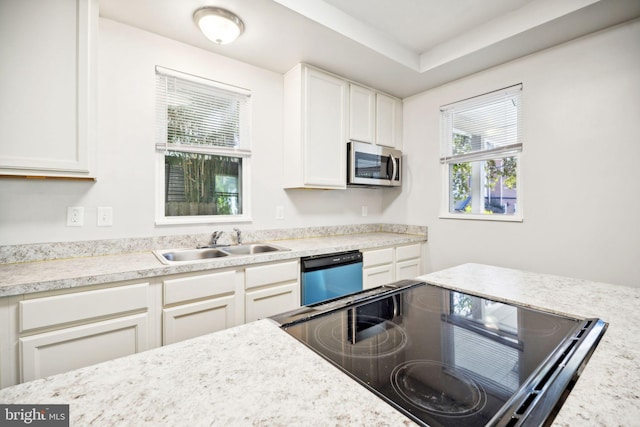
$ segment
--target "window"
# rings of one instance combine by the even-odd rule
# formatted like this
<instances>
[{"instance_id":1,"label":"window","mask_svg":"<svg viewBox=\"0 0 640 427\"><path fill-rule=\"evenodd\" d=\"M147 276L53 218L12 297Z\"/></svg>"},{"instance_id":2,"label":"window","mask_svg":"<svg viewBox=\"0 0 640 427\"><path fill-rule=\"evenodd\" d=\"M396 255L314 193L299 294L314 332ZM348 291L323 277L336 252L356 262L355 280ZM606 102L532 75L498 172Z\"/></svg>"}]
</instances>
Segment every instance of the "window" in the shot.
<instances>
[{"instance_id":1,"label":"window","mask_svg":"<svg viewBox=\"0 0 640 427\"><path fill-rule=\"evenodd\" d=\"M521 104L522 85L520 84L441 107L441 156L440 161L443 167L444 197L441 217L456 218L510 220L522 221L522 195L518 188L520 174L522 143L520 138Z\"/></svg>"},{"instance_id":2,"label":"window","mask_svg":"<svg viewBox=\"0 0 640 427\"><path fill-rule=\"evenodd\" d=\"M250 93L246 90L156 66L157 123L158 183L157 224L187 223L249 220L248 183L250 153Z\"/></svg>"}]
</instances>

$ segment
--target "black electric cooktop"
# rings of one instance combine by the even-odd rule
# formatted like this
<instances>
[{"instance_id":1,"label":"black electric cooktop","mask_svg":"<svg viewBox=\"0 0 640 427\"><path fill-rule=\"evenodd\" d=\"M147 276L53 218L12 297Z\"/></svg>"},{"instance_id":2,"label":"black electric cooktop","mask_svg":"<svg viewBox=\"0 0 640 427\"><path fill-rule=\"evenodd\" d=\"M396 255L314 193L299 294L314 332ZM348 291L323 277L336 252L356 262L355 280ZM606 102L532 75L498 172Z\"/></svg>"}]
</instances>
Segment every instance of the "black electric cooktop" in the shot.
<instances>
[{"instance_id":1,"label":"black electric cooktop","mask_svg":"<svg viewBox=\"0 0 640 427\"><path fill-rule=\"evenodd\" d=\"M436 426L535 425L550 423L606 328L606 324L598 319L576 319L503 303L414 281L405 281L273 317L284 330L337 366L358 382L421 425Z\"/></svg>"}]
</instances>

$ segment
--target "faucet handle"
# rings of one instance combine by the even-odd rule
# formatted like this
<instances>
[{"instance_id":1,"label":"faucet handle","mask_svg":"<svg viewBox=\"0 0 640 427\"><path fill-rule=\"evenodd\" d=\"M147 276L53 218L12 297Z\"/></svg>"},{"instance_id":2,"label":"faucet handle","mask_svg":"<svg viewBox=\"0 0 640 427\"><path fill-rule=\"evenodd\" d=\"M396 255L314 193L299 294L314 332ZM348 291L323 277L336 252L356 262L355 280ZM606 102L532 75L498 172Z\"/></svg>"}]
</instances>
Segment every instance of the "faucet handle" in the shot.
<instances>
[{"instance_id":1,"label":"faucet handle","mask_svg":"<svg viewBox=\"0 0 640 427\"><path fill-rule=\"evenodd\" d=\"M211 239L211 243L212 245L216 245L218 240L221 236L224 233L221 231L214 231L212 234Z\"/></svg>"},{"instance_id":2,"label":"faucet handle","mask_svg":"<svg viewBox=\"0 0 640 427\"><path fill-rule=\"evenodd\" d=\"M237 239L237 244L240 245L242 244L242 240L241 231L239 228L235 228L233 229L236 233Z\"/></svg>"}]
</instances>

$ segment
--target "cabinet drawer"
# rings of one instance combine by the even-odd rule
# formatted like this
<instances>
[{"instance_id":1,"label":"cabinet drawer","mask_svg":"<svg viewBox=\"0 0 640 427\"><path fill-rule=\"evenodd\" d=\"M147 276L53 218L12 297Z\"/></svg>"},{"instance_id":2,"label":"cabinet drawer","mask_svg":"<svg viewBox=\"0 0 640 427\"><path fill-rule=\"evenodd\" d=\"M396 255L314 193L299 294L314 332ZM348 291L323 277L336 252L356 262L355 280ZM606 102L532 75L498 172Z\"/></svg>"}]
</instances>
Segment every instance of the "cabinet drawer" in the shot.
<instances>
[{"instance_id":1,"label":"cabinet drawer","mask_svg":"<svg viewBox=\"0 0 640 427\"><path fill-rule=\"evenodd\" d=\"M167 305L192 300L200 299L235 292L235 281L236 271L227 271L223 272L166 280L164 283L164 304Z\"/></svg>"},{"instance_id":2,"label":"cabinet drawer","mask_svg":"<svg viewBox=\"0 0 640 427\"><path fill-rule=\"evenodd\" d=\"M411 259L420 258L421 256L421 244L412 244L414 245L402 246L396 248L396 261L402 261Z\"/></svg>"},{"instance_id":3,"label":"cabinet drawer","mask_svg":"<svg viewBox=\"0 0 640 427\"><path fill-rule=\"evenodd\" d=\"M146 310L148 306L148 283L132 285L47 297L22 301L19 304L19 310L20 332L74 322L79 322L94 318L139 310Z\"/></svg>"},{"instance_id":4,"label":"cabinet drawer","mask_svg":"<svg viewBox=\"0 0 640 427\"><path fill-rule=\"evenodd\" d=\"M299 280L300 270L298 261L287 262L253 267L248 267L245 273L246 289L249 289L271 284L275 284Z\"/></svg>"},{"instance_id":5,"label":"cabinet drawer","mask_svg":"<svg viewBox=\"0 0 640 427\"><path fill-rule=\"evenodd\" d=\"M363 266L364 268L387 264L391 264L393 261L393 248L386 248L382 249L369 251L363 251Z\"/></svg>"}]
</instances>

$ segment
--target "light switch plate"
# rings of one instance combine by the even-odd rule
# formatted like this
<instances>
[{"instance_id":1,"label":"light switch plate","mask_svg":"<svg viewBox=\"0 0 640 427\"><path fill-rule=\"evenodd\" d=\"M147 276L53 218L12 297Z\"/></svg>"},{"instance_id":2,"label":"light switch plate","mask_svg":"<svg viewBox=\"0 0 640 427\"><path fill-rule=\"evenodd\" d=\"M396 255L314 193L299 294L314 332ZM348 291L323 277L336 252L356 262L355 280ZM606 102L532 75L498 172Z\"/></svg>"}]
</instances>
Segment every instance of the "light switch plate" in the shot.
<instances>
[{"instance_id":1,"label":"light switch plate","mask_svg":"<svg viewBox=\"0 0 640 427\"><path fill-rule=\"evenodd\" d=\"M97 226L113 226L113 207L97 207Z\"/></svg>"}]
</instances>

